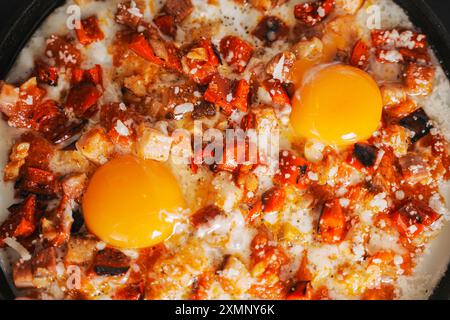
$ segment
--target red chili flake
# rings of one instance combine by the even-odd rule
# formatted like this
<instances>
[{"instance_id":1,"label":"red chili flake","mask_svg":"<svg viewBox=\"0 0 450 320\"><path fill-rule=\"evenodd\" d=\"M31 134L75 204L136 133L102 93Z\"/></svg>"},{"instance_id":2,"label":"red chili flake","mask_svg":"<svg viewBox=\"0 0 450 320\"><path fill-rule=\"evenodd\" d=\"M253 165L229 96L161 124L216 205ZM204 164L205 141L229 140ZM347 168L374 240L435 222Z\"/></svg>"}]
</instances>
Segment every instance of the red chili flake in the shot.
<instances>
[{"instance_id":1,"label":"red chili flake","mask_svg":"<svg viewBox=\"0 0 450 320\"><path fill-rule=\"evenodd\" d=\"M104 39L104 35L102 31L99 26L98 20L96 16L91 16L87 18L82 20L81 19L80 27L75 30L78 39L81 44L85 46L97 41Z\"/></svg>"}]
</instances>

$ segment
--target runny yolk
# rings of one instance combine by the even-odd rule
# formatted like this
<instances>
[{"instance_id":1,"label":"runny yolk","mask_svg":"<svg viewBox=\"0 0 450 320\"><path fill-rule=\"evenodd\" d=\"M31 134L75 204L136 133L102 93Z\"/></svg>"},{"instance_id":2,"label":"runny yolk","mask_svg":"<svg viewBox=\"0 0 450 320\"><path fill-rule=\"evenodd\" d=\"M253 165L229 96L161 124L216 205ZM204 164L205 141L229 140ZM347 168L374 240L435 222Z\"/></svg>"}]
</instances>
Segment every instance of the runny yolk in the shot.
<instances>
[{"instance_id":1,"label":"runny yolk","mask_svg":"<svg viewBox=\"0 0 450 320\"><path fill-rule=\"evenodd\" d=\"M162 163L150 160L144 160L129 156L120 156L99 168L93 175L83 199L83 213L88 229L103 241L111 245L122 248L140 248L149 247L165 240L173 233L174 222L165 213L175 213L178 209L186 207L178 183L169 170Z\"/></svg>"},{"instance_id":2,"label":"runny yolk","mask_svg":"<svg viewBox=\"0 0 450 320\"><path fill-rule=\"evenodd\" d=\"M329 145L343 146L368 139L378 127L381 119L382 111L382 98L378 85L370 75L360 69L345 65L335 64L334 65L320 66L313 68L305 76L293 99L293 109L291 117L291 122L296 132L303 137L317 139Z\"/></svg>"}]
</instances>

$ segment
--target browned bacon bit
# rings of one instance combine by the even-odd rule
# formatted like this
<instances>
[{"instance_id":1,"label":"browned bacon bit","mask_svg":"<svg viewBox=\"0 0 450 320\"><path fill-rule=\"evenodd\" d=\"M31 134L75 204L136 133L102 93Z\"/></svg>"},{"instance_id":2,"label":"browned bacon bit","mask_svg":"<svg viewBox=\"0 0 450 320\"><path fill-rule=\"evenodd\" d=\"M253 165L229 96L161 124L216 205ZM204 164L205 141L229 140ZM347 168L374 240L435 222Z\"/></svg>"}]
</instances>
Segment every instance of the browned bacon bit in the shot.
<instances>
[{"instance_id":1,"label":"browned bacon bit","mask_svg":"<svg viewBox=\"0 0 450 320\"><path fill-rule=\"evenodd\" d=\"M221 40L220 45L220 51L224 60L234 71L238 73L242 73L245 69L249 62L253 54L254 49L249 43L236 36L226 36Z\"/></svg>"},{"instance_id":2,"label":"browned bacon bit","mask_svg":"<svg viewBox=\"0 0 450 320\"><path fill-rule=\"evenodd\" d=\"M202 39L190 47L188 51L181 60L182 66L184 73L197 83L201 85L205 85L210 82L212 78L217 72L217 68L220 64L219 59L215 52L213 45L210 40Z\"/></svg>"},{"instance_id":3,"label":"browned bacon bit","mask_svg":"<svg viewBox=\"0 0 450 320\"><path fill-rule=\"evenodd\" d=\"M427 39L426 35L415 32L410 30L400 31L396 29L390 30L374 30L371 32L372 42L375 47L382 48L407 48L411 50L418 49L423 49L427 47Z\"/></svg>"},{"instance_id":4,"label":"browned bacon bit","mask_svg":"<svg viewBox=\"0 0 450 320\"><path fill-rule=\"evenodd\" d=\"M283 207L285 202L286 194L283 188L275 187L273 187L273 188L267 191L263 194L261 199L263 212L268 213L266 212L280 211Z\"/></svg>"},{"instance_id":5,"label":"browned bacon bit","mask_svg":"<svg viewBox=\"0 0 450 320\"><path fill-rule=\"evenodd\" d=\"M30 143L24 142L17 142L12 148L9 158L9 162L6 165L4 171L4 181L11 181L16 180L19 176L20 171L21 167L25 164L26 158L28 157L30 148Z\"/></svg>"},{"instance_id":6,"label":"browned bacon bit","mask_svg":"<svg viewBox=\"0 0 450 320\"><path fill-rule=\"evenodd\" d=\"M49 196L53 196L60 192L60 185L56 178L54 174L48 171L30 167L27 167L22 174L21 178L16 184L16 188L23 192L33 193L38 195Z\"/></svg>"},{"instance_id":7,"label":"browned bacon bit","mask_svg":"<svg viewBox=\"0 0 450 320\"><path fill-rule=\"evenodd\" d=\"M31 258L31 260L17 263L13 269L13 275L14 283L17 288L44 288L50 286L52 282L56 279L57 274L56 267L56 248L50 247L40 251Z\"/></svg>"},{"instance_id":8,"label":"browned bacon bit","mask_svg":"<svg viewBox=\"0 0 450 320\"><path fill-rule=\"evenodd\" d=\"M286 90L283 86L279 80L271 79L267 80L265 80L262 84L262 86L269 94L272 99L273 104L281 106L291 105L291 102Z\"/></svg>"},{"instance_id":9,"label":"browned bacon bit","mask_svg":"<svg viewBox=\"0 0 450 320\"><path fill-rule=\"evenodd\" d=\"M318 230L320 235L320 239L322 242L331 244L340 243L345 237L347 231L346 222L346 218L344 214L341 206L338 199L326 203L323 208L322 213L319 220L319 225Z\"/></svg>"},{"instance_id":10,"label":"browned bacon bit","mask_svg":"<svg viewBox=\"0 0 450 320\"><path fill-rule=\"evenodd\" d=\"M87 112L91 108L96 105L102 94L94 85L86 84L88 85L82 85L76 86L71 89L69 93L65 104L65 108L73 111L77 117L83 117Z\"/></svg>"},{"instance_id":11,"label":"browned bacon bit","mask_svg":"<svg viewBox=\"0 0 450 320\"><path fill-rule=\"evenodd\" d=\"M432 224L440 218L440 214L437 213L424 203L416 200L411 200L404 205L393 213L391 217L401 235L406 237L412 239L416 237L424 231L425 227L431 226Z\"/></svg>"},{"instance_id":12,"label":"browned bacon bit","mask_svg":"<svg viewBox=\"0 0 450 320\"><path fill-rule=\"evenodd\" d=\"M210 205L205 207L204 207L195 212L190 218L192 224L197 228L200 226L209 222L219 215L223 214L223 211L218 207L214 205Z\"/></svg>"},{"instance_id":13,"label":"browned bacon bit","mask_svg":"<svg viewBox=\"0 0 450 320\"><path fill-rule=\"evenodd\" d=\"M414 185L421 182L427 182L427 179L431 177L430 174L430 168L428 164L421 155L411 152L406 155L400 158L399 161L400 166L404 180L409 184Z\"/></svg>"},{"instance_id":14,"label":"browned bacon bit","mask_svg":"<svg viewBox=\"0 0 450 320\"><path fill-rule=\"evenodd\" d=\"M125 25L133 29L136 29L140 23L142 19L143 15L139 7L137 7L135 1L126 1L118 4L117 11L115 17L116 22L120 24Z\"/></svg>"},{"instance_id":15,"label":"browned bacon bit","mask_svg":"<svg viewBox=\"0 0 450 320\"><path fill-rule=\"evenodd\" d=\"M399 122L399 124L404 127L413 132L414 136L413 134L411 140L413 144L422 138L428 135L433 127L429 118L426 114L424 110L421 108L416 111L403 118Z\"/></svg>"},{"instance_id":16,"label":"browned bacon bit","mask_svg":"<svg viewBox=\"0 0 450 320\"><path fill-rule=\"evenodd\" d=\"M116 249L108 247L96 253L94 258L93 265L93 270L97 275L112 276L121 275L125 273L129 270L130 266L130 258L120 251Z\"/></svg>"},{"instance_id":17,"label":"browned bacon bit","mask_svg":"<svg viewBox=\"0 0 450 320\"><path fill-rule=\"evenodd\" d=\"M52 130L48 130L45 135L46 138L54 144L57 145L65 144L70 144L70 141L77 140L77 136L79 138L83 129L87 125L87 120L83 120L78 122L62 123L58 126L52 126Z\"/></svg>"},{"instance_id":18,"label":"browned bacon bit","mask_svg":"<svg viewBox=\"0 0 450 320\"><path fill-rule=\"evenodd\" d=\"M291 152L287 150L280 151L279 160L279 170L274 177L274 182L281 185L285 186L290 185L296 186L302 189L307 186L307 178L306 174L308 169L308 165L307 161L302 158L295 155Z\"/></svg>"},{"instance_id":19,"label":"browned bacon bit","mask_svg":"<svg viewBox=\"0 0 450 320\"><path fill-rule=\"evenodd\" d=\"M254 30L253 30L252 34L260 40L269 44L275 41L285 38L289 34L289 29L285 22L279 18L275 16L265 16L258 24Z\"/></svg>"},{"instance_id":20,"label":"browned bacon bit","mask_svg":"<svg viewBox=\"0 0 450 320\"><path fill-rule=\"evenodd\" d=\"M81 53L76 47L68 38L52 35L47 39L46 56L51 59L55 59L56 66L60 66L71 67L81 64Z\"/></svg>"},{"instance_id":21,"label":"browned bacon bit","mask_svg":"<svg viewBox=\"0 0 450 320\"><path fill-rule=\"evenodd\" d=\"M207 118L212 117L216 115L216 110L215 105L206 101L204 101L199 104L194 105L194 109L192 113L192 118L195 120L207 117Z\"/></svg>"},{"instance_id":22,"label":"browned bacon bit","mask_svg":"<svg viewBox=\"0 0 450 320\"><path fill-rule=\"evenodd\" d=\"M407 98L406 100L396 105L392 105L387 107L384 109L386 113L390 117L394 119L400 119L407 116L415 111L419 108L419 106L414 100Z\"/></svg>"},{"instance_id":23,"label":"browned bacon bit","mask_svg":"<svg viewBox=\"0 0 450 320\"><path fill-rule=\"evenodd\" d=\"M409 94L412 95L427 96L431 94L433 90L433 86L435 74L435 67L430 67L418 66L415 62L407 65L405 72L404 77L405 84Z\"/></svg>"},{"instance_id":24,"label":"browned bacon bit","mask_svg":"<svg viewBox=\"0 0 450 320\"><path fill-rule=\"evenodd\" d=\"M309 27L312 27L324 20L331 12L335 5L335 0L317 0L317 1L300 4L294 7L294 14L296 19L300 20L301 23Z\"/></svg>"},{"instance_id":25,"label":"browned bacon bit","mask_svg":"<svg viewBox=\"0 0 450 320\"><path fill-rule=\"evenodd\" d=\"M294 53L289 51L285 51L279 53L272 58L269 62L266 67L266 73L270 75L274 79L278 80L285 84L292 82L291 70L293 67L296 60L296 57Z\"/></svg>"},{"instance_id":26,"label":"browned bacon bit","mask_svg":"<svg viewBox=\"0 0 450 320\"><path fill-rule=\"evenodd\" d=\"M64 194L58 206L53 210L49 212L42 218L41 223L41 232L45 240L49 243L54 246L59 246L65 243L69 240L70 236L71 227L73 222L72 213L72 207L70 203L71 200Z\"/></svg>"},{"instance_id":27,"label":"browned bacon bit","mask_svg":"<svg viewBox=\"0 0 450 320\"><path fill-rule=\"evenodd\" d=\"M173 38L176 36L177 28L176 23L175 25L175 20L172 16L168 15L160 15L156 17L155 17L153 21L158 28L161 32L162 33Z\"/></svg>"},{"instance_id":28,"label":"browned bacon bit","mask_svg":"<svg viewBox=\"0 0 450 320\"><path fill-rule=\"evenodd\" d=\"M232 81L219 75L214 75L212 78L204 95L204 99L208 102L214 103L217 106L223 109L224 111L229 113L231 109L231 103L233 99L232 86Z\"/></svg>"},{"instance_id":29,"label":"browned bacon bit","mask_svg":"<svg viewBox=\"0 0 450 320\"><path fill-rule=\"evenodd\" d=\"M98 20L96 16L91 16L87 18L82 20L81 19L80 27L75 30L77 37L79 41L82 45L86 46L94 42L100 41L100 40L104 39L104 35L102 31L99 26Z\"/></svg>"},{"instance_id":30,"label":"browned bacon bit","mask_svg":"<svg viewBox=\"0 0 450 320\"><path fill-rule=\"evenodd\" d=\"M162 10L162 12L166 13L168 15L173 17L175 21L175 22L179 23L186 19L192 12L194 9L194 7L191 1L192 0L167 0Z\"/></svg>"},{"instance_id":31,"label":"browned bacon bit","mask_svg":"<svg viewBox=\"0 0 450 320\"><path fill-rule=\"evenodd\" d=\"M376 160L378 151L375 147L365 143L356 143L354 146L353 152L353 156L365 167L371 167L375 165Z\"/></svg>"},{"instance_id":32,"label":"browned bacon bit","mask_svg":"<svg viewBox=\"0 0 450 320\"><path fill-rule=\"evenodd\" d=\"M95 237L96 236L81 234L79 235L72 235L69 240L67 246L67 253L63 260L67 265L71 265L88 266L92 263L98 241Z\"/></svg>"},{"instance_id":33,"label":"browned bacon bit","mask_svg":"<svg viewBox=\"0 0 450 320\"><path fill-rule=\"evenodd\" d=\"M350 64L353 66L366 70L369 65L370 52L370 48L369 47L362 39L358 40L353 48L352 53L350 59Z\"/></svg>"},{"instance_id":34,"label":"browned bacon bit","mask_svg":"<svg viewBox=\"0 0 450 320\"><path fill-rule=\"evenodd\" d=\"M145 285L143 281L142 281L138 283L132 283L128 284L123 287L119 288L115 293L113 297L113 300L140 300L144 298L145 289Z\"/></svg>"},{"instance_id":35,"label":"browned bacon bit","mask_svg":"<svg viewBox=\"0 0 450 320\"><path fill-rule=\"evenodd\" d=\"M36 61L35 66L37 77L38 82L49 85L50 86L57 86L59 77L58 73L58 69L55 67L50 66L45 63L41 61Z\"/></svg>"},{"instance_id":36,"label":"browned bacon bit","mask_svg":"<svg viewBox=\"0 0 450 320\"><path fill-rule=\"evenodd\" d=\"M30 194L22 203L14 205L9 208L10 214L0 227L0 247L4 246L3 240L9 237L13 237L17 239L22 239L27 237L31 235L35 232L37 225L36 196Z\"/></svg>"},{"instance_id":37,"label":"browned bacon bit","mask_svg":"<svg viewBox=\"0 0 450 320\"><path fill-rule=\"evenodd\" d=\"M287 300L312 300L313 296L313 289L310 281L299 281L290 287L289 291L287 294Z\"/></svg>"}]
</instances>

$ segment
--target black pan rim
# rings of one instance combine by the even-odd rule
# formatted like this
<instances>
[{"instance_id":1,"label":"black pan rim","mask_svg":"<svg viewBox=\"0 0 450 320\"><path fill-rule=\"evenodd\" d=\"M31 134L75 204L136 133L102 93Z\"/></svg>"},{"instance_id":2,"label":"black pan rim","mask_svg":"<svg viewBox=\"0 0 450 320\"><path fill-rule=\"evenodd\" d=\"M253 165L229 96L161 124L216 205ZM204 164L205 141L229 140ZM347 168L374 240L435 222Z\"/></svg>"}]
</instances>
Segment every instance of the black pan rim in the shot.
<instances>
[{"instance_id":1,"label":"black pan rim","mask_svg":"<svg viewBox=\"0 0 450 320\"><path fill-rule=\"evenodd\" d=\"M4 79L14 63L23 48L37 29L50 13L65 2L65 0L30 0L22 13L17 16L14 22L0 40L0 79ZM450 78L450 34L435 13L424 0L393 0L407 12L415 26L418 26L429 38L430 43L444 70L448 78ZM438 285L430 297L431 300L450 300L450 266ZM4 273L0 267L0 299L14 299L14 294Z\"/></svg>"}]
</instances>

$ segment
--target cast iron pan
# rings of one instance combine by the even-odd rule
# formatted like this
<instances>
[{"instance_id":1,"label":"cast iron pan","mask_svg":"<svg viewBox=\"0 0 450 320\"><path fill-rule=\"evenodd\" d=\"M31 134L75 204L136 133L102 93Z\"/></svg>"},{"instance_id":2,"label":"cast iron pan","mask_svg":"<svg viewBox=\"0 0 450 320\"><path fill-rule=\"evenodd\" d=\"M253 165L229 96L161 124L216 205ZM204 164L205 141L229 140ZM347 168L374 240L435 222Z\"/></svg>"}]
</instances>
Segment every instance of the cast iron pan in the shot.
<instances>
[{"instance_id":1,"label":"cast iron pan","mask_svg":"<svg viewBox=\"0 0 450 320\"><path fill-rule=\"evenodd\" d=\"M9 24L0 36L0 79L4 79L14 62L20 52L21 48L25 45L34 32L48 15L56 8L62 4L65 0L27 0L28 5L18 4L1 4L8 6L15 6L24 7L17 13L10 17ZM424 0L393 0L407 11L415 25L421 28L423 32L427 35L448 77L450 77L450 36L445 28L436 15L425 2ZM450 267L444 277L434 291L430 299L437 299L450 300ZM4 273L0 269L0 299L13 299L14 295L6 280Z\"/></svg>"}]
</instances>

